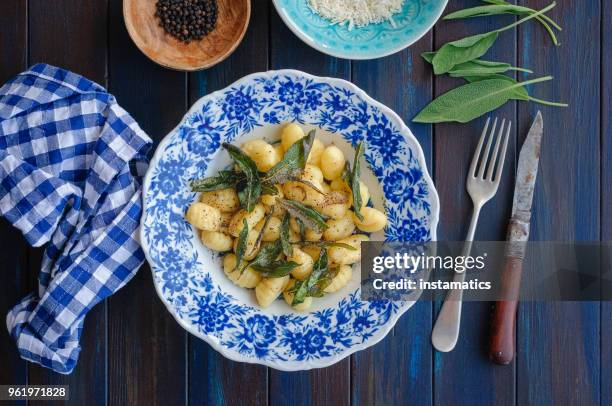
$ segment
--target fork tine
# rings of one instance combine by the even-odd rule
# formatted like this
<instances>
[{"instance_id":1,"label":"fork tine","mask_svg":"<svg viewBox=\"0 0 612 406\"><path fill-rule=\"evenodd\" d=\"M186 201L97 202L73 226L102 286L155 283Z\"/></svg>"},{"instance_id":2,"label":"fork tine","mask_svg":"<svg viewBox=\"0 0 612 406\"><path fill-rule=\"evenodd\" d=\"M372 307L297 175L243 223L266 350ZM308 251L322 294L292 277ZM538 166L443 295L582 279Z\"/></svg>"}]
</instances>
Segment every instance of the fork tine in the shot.
<instances>
[{"instance_id":1,"label":"fork tine","mask_svg":"<svg viewBox=\"0 0 612 406\"><path fill-rule=\"evenodd\" d=\"M500 155L501 160L500 161L496 171L494 183L499 183L502 173L504 165L507 149L512 122L510 121L509 120L504 140L502 151Z\"/></svg>"},{"instance_id":2,"label":"fork tine","mask_svg":"<svg viewBox=\"0 0 612 406\"><path fill-rule=\"evenodd\" d=\"M495 136L495 132L497 124L497 118L494 119L493 125L490 132L484 154L483 154L479 169L478 178L483 178L484 174L487 164L492 143L493 139Z\"/></svg>"},{"instance_id":3,"label":"fork tine","mask_svg":"<svg viewBox=\"0 0 612 406\"><path fill-rule=\"evenodd\" d=\"M477 163L478 163L481 150L484 140L486 136L488 127L490 122L490 118L487 118L486 122L484 127L480 138L470 166L469 174L473 177L477 176L476 175L476 173Z\"/></svg>"},{"instance_id":4,"label":"fork tine","mask_svg":"<svg viewBox=\"0 0 612 406\"><path fill-rule=\"evenodd\" d=\"M500 128L497 135L495 136L496 138L495 146L489 162L486 179L492 181L496 162L498 157L499 148L504 134L505 119L503 119Z\"/></svg>"}]
</instances>

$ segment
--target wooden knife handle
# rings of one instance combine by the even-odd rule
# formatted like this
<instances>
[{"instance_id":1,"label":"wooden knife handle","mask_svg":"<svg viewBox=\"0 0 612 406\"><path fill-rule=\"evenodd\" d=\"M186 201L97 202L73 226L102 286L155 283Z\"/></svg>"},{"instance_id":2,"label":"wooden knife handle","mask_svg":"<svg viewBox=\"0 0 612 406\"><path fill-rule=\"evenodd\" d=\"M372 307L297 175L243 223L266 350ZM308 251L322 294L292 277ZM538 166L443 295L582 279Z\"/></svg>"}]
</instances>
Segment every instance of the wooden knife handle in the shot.
<instances>
[{"instance_id":1,"label":"wooden knife handle","mask_svg":"<svg viewBox=\"0 0 612 406\"><path fill-rule=\"evenodd\" d=\"M514 244L510 241L510 248L506 255L504 267L501 276L501 297L507 299L502 301L496 302L491 325L491 339L489 351L489 356L493 362L503 365L509 364L514 357L514 349L516 325L516 310L518 306L518 300L521 283L521 275L523 271L523 243L518 243Z\"/></svg>"}]
</instances>

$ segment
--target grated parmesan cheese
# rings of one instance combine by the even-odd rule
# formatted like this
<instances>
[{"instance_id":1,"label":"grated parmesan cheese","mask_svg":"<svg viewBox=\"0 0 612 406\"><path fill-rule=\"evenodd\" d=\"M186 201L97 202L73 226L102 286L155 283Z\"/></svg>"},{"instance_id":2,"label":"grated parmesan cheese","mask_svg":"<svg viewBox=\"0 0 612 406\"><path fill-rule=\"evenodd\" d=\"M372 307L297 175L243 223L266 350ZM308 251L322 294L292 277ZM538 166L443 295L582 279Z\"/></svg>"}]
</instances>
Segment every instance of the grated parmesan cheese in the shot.
<instances>
[{"instance_id":1,"label":"grated parmesan cheese","mask_svg":"<svg viewBox=\"0 0 612 406\"><path fill-rule=\"evenodd\" d=\"M395 26L391 16L400 10L405 0L308 0L309 7L317 14L324 18L329 20L334 24L347 24L347 28L350 30L354 27L358 27L373 23L377 23L388 21L394 28Z\"/></svg>"}]
</instances>

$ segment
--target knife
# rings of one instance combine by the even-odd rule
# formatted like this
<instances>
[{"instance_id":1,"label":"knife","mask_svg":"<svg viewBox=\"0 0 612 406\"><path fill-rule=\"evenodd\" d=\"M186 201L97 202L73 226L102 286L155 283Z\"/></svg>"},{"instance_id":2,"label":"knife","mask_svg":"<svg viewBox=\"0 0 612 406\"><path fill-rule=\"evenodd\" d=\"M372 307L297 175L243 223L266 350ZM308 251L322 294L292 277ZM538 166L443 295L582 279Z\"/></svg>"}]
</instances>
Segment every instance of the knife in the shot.
<instances>
[{"instance_id":1,"label":"knife","mask_svg":"<svg viewBox=\"0 0 612 406\"><path fill-rule=\"evenodd\" d=\"M501 297L509 299L496 302L493 313L489 355L493 362L503 365L509 364L515 356L515 335L516 315L525 247L529 234L529 226L531 215L531 209L538 168L543 130L543 119L539 110L520 151L513 202L512 215L508 225L507 236L509 243L506 250L501 277Z\"/></svg>"}]
</instances>

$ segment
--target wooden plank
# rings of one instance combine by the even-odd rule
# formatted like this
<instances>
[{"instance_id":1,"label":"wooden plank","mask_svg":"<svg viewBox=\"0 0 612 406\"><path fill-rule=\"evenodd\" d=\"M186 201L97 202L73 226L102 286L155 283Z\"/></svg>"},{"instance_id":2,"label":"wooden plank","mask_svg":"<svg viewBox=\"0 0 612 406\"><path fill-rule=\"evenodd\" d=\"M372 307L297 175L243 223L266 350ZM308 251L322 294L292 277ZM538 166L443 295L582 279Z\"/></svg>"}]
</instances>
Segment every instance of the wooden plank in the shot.
<instances>
[{"instance_id":1,"label":"wooden plank","mask_svg":"<svg viewBox=\"0 0 612 406\"><path fill-rule=\"evenodd\" d=\"M190 404L248 404L259 405L266 404L268 399L268 367L231 361L225 358L202 340L189 335L189 375L188 398ZM264 0L258 0L253 3L251 19L248 30L241 44L229 58L213 68L189 75L189 93L190 105L205 95L225 87L242 77L253 72L264 71L268 69L269 3Z\"/></svg>"},{"instance_id":2,"label":"wooden plank","mask_svg":"<svg viewBox=\"0 0 612 406\"><path fill-rule=\"evenodd\" d=\"M156 295L149 267L145 265L128 285L108 300L108 372L108 404L181 405L186 403L187 371L186 350L187 334L176 322ZM186 74L162 68L146 58L135 46L128 35L123 22L121 0L111 0L110 5L109 30L109 88L124 108L129 111L145 131L158 143L176 124L186 111Z\"/></svg>"},{"instance_id":3,"label":"wooden plank","mask_svg":"<svg viewBox=\"0 0 612 406\"><path fill-rule=\"evenodd\" d=\"M395 327L383 341L372 348L355 354L352 358L352 404L405 404L428 405L432 404L432 349L429 338L431 330L432 316L432 302L418 302L398 322ZM421 144L431 175L432 151L432 125L413 124L409 121L431 100L433 85L430 68L419 54L431 49L433 37L430 33L406 50L385 58L368 61L353 61L353 82L374 98L394 110L409 126Z\"/></svg>"},{"instance_id":4,"label":"wooden plank","mask_svg":"<svg viewBox=\"0 0 612 406\"><path fill-rule=\"evenodd\" d=\"M0 241L4 241L0 254L0 317L3 319L11 308L28 293L27 243L19 231L2 218L0 222ZM27 68L27 4L23 2L12 1L0 3L0 25L2 32L0 39L0 85L4 83L18 73ZM3 325L0 329L0 366L0 384L27 384L27 363L20 358L14 342Z\"/></svg>"},{"instance_id":5,"label":"wooden plank","mask_svg":"<svg viewBox=\"0 0 612 406\"><path fill-rule=\"evenodd\" d=\"M86 2L75 0L63 0L50 3L43 0L30 0L29 5L29 48L30 63L45 62L77 72L103 85L105 85L107 33L107 5L105 0L94 0ZM101 303L88 314L81 340L82 349L77 369L68 377L34 365L29 367L29 384L63 384L70 385L71 400L78 403L95 404L104 404L106 387L106 303ZM37 275L40 267L40 250L30 250L30 271L32 276Z\"/></svg>"},{"instance_id":6,"label":"wooden plank","mask_svg":"<svg viewBox=\"0 0 612 406\"><path fill-rule=\"evenodd\" d=\"M292 373L270 370L270 403L275 405L324 404L332 404L337 405L348 404L350 400L350 361L346 359L328 368ZM298 69L315 75L339 77L345 79L350 79L350 61L329 57L309 47L295 36L282 21L275 10L271 10L271 56L270 65L271 69L291 68Z\"/></svg>"},{"instance_id":7,"label":"wooden plank","mask_svg":"<svg viewBox=\"0 0 612 406\"><path fill-rule=\"evenodd\" d=\"M441 405L458 403L511 405L515 403L514 390L514 365L501 368L494 366L487 358L488 334L490 304L483 302L468 302L463 305L460 336L456 348L450 353L434 352L434 403ZM441 202L441 221L439 229L439 239L464 241L473 207L465 186L469 166L487 116L494 116L513 120L516 129L516 108L514 103L509 103L493 113L466 124L455 123L436 125L434 135L435 178ZM505 239L505 231L511 208L515 167L514 163L516 131L513 130L502 181L495 198L484 207L481 213L475 239L487 241ZM436 50L445 43L466 36L489 31L512 22L513 18L509 16L439 22L435 29L435 46ZM516 35L514 29L500 35L496 43L483 59L515 63ZM465 82L442 76L435 79L435 94L439 95ZM447 12L475 5L473 1L463 0L450 2ZM470 371L465 374L458 371ZM436 307L439 312L439 302Z\"/></svg>"},{"instance_id":8,"label":"wooden plank","mask_svg":"<svg viewBox=\"0 0 612 406\"><path fill-rule=\"evenodd\" d=\"M533 104L520 104L519 115L521 140L525 134L538 108L542 111L545 129L537 188L534 198L531 234L532 240L582 240L591 241L600 239L600 41L600 2L575 2L564 0L549 14L564 28L559 38L563 46L554 48L544 30L535 24L525 24L519 28L519 63L527 65L540 75L553 74L555 81L536 86L531 90L536 97L566 101L571 105L568 109L549 108ZM519 317L517 403L523 405L562 404L585 405L600 404L600 303L563 303L522 303L519 309ZM549 3L545 0L528 1L531 7L541 8Z\"/></svg>"},{"instance_id":9,"label":"wooden plank","mask_svg":"<svg viewBox=\"0 0 612 406\"><path fill-rule=\"evenodd\" d=\"M612 241L612 118L610 114L612 110L612 73L608 67L612 65L612 3L602 1L602 28L600 49L602 53L601 58L601 124L602 149L601 154L602 159L601 166L602 177L601 182L602 190L601 241ZM601 405L612 404L612 349L609 344L612 337L612 302L607 301L601 303L601 356L600 360L601 370ZM609 281L612 277L608 270L606 277Z\"/></svg>"}]
</instances>

